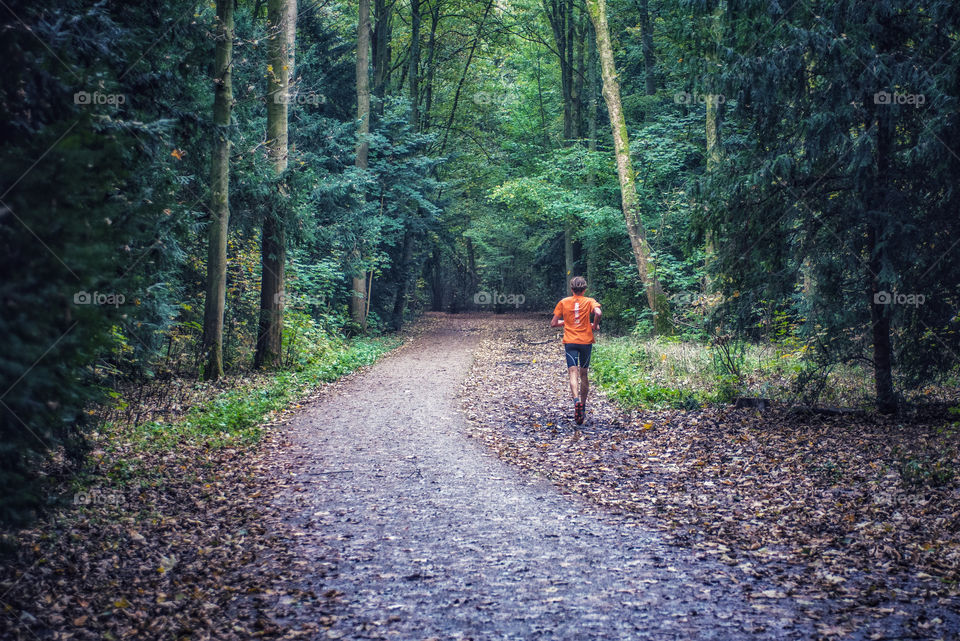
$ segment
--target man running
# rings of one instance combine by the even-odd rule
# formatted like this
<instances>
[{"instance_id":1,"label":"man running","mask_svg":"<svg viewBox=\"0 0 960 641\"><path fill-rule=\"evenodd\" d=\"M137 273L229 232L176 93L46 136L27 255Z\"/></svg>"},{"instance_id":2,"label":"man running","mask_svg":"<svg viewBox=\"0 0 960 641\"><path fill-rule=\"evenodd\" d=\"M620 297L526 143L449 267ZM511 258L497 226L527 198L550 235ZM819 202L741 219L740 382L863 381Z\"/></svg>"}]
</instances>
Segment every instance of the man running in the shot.
<instances>
[{"instance_id":1,"label":"man running","mask_svg":"<svg viewBox=\"0 0 960 641\"><path fill-rule=\"evenodd\" d=\"M586 280L581 276L576 276L570 280L570 287L573 295L563 299L556 305L550 327L564 326L563 341L569 376L571 393L574 401L574 416L576 424L582 424L585 416L585 406L589 390L588 370L594 337L593 332L598 329L601 315L600 305L597 301L583 295L587 285ZM591 312L595 318L591 324L590 318Z\"/></svg>"}]
</instances>

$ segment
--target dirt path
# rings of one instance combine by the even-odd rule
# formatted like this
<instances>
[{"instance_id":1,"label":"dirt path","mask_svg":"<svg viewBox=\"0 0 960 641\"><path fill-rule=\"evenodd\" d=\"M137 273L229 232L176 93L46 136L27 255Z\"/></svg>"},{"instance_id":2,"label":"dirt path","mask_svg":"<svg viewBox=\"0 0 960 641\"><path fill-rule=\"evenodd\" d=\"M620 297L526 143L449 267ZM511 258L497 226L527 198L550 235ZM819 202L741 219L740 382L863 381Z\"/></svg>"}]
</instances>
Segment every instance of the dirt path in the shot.
<instances>
[{"instance_id":1,"label":"dirt path","mask_svg":"<svg viewBox=\"0 0 960 641\"><path fill-rule=\"evenodd\" d=\"M294 532L300 568L292 568L289 580L321 591L336 604L313 634L316 638L467 639L646 639L813 638L813 624L783 606L750 606L727 566L693 559L635 524L560 494L544 480L522 476L470 437L456 398L478 340L478 319L453 316L364 373L340 384L337 394L321 399L291 421L284 433L274 509ZM284 597L287 625L317 616L304 599ZM765 589L756 582L751 591Z\"/></svg>"}]
</instances>

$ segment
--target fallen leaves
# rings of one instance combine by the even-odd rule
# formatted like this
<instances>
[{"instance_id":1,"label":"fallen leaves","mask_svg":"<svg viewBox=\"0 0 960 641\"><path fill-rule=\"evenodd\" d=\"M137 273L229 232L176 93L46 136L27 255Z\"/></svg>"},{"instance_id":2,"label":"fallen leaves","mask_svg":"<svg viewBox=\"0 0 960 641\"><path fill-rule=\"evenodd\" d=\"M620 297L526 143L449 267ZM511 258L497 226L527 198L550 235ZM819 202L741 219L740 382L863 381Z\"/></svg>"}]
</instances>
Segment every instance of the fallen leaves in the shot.
<instances>
[{"instance_id":1,"label":"fallen leaves","mask_svg":"<svg viewBox=\"0 0 960 641\"><path fill-rule=\"evenodd\" d=\"M960 468L960 433L943 427L949 422L938 414L906 420L869 416L796 417L772 410L762 413L723 407L692 411L674 410L625 412L591 389L586 425L575 426L559 339L543 318L528 315L493 317L487 325L462 397L473 435L509 461L552 481L563 491L578 494L613 511L638 518L676 544L686 546L755 577L778 582L778 590L757 592L761 597L832 601L874 625L907 627L920 638L938 638L948 629L960 629L957 613L960 608L960 481L956 475L947 483L935 474L947 467ZM540 364L521 368L492 366L508 352L513 360ZM928 630L915 624L936 613L942 621ZM824 627L823 637L843 635L844 628ZM883 609L895 602L895 612Z\"/></svg>"}]
</instances>

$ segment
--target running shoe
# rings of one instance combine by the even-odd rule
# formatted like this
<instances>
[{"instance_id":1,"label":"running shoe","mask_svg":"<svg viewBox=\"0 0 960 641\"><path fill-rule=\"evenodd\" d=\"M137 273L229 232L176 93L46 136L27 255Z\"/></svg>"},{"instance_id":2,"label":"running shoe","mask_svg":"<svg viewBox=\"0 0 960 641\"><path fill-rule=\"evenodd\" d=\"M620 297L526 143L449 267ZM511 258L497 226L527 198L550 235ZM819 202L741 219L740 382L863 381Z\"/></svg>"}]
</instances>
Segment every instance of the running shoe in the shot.
<instances>
[{"instance_id":1,"label":"running shoe","mask_svg":"<svg viewBox=\"0 0 960 641\"><path fill-rule=\"evenodd\" d=\"M576 424L583 424L585 416L585 407L583 401L577 401L575 404L575 420Z\"/></svg>"}]
</instances>

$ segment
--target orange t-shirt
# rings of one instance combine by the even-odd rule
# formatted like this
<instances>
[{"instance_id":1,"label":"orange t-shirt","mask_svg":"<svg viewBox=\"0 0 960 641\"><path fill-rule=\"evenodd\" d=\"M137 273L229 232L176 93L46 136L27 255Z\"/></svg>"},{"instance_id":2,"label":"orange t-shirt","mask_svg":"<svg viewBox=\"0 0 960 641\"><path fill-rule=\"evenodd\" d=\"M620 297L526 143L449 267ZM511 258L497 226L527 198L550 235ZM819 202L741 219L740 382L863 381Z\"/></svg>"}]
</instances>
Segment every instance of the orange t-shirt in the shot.
<instances>
[{"instance_id":1,"label":"orange t-shirt","mask_svg":"<svg viewBox=\"0 0 960 641\"><path fill-rule=\"evenodd\" d=\"M563 319L564 333L562 343L592 344L594 340L590 318L590 314L594 311L600 309L599 303L592 298L574 295L563 299L555 306L554 315Z\"/></svg>"}]
</instances>

